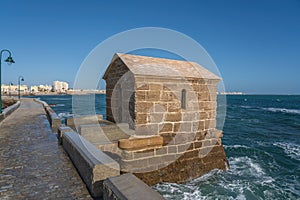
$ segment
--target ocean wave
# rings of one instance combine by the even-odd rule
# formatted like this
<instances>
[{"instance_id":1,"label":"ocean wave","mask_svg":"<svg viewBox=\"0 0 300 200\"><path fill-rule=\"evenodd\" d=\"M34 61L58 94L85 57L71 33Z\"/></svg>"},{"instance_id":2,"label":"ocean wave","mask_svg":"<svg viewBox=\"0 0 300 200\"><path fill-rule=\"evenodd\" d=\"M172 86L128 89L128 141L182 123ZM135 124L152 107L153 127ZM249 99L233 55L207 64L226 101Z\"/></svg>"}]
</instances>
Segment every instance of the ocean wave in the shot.
<instances>
[{"instance_id":1,"label":"ocean wave","mask_svg":"<svg viewBox=\"0 0 300 200\"><path fill-rule=\"evenodd\" d=\"M223 145L225 149L234 148L234 149L239 148L243 148L250 149L250 147L243 145Z\"/></svg>"},{"instance_id":2,"label":"ocean wave","mask_svg":"<svg viewBox=\"0 0 300 200\"><path fill-rule=\"evenodd\" d=\"M153 188L161 193L165 199L180 200L217 199L283 199L288 196L292 198L300 191L295 190L293 185L287 185L286 182L283 183L279 180L267 174L267 169L264 168L264 164L259 159L246 156L240 156L238 157L229 157L229 161L231 169L226 171L218 170L214 170L204 175L185 184L167 183L161 183L154 186ZM237 145L236 144L234 148L242 148ZM296 181L297 185L300 182Z\"/></svg>"},{"instance_id":3,"label":"ocean wave","mask_svg":"<svg viewBox=\"0 0 300 200\"><path fill-rule=\"evenodd\" d=\"M241 106L239 107L249 109L254 107L248 106Z\"/></svg>"},{"instance_id":4,"label":"ocean wave","mask_svg":"<svg viewBox=\"0 0 300 200\"><path fill-rule=\"evenodd\" d=\"M58 117L61 118L65 118L73 116L74 115L68 112L63 112L65 113L58 113Z\"/></svg>"},{"instance_id":5,"label":"ocean wave","mask_svg":"<svg viewBox=\"0 0 300 200\"><path fill-rule=\"evenodd\" d=\"M280 112L285 113L296 114L300 114L300 110L294 109L279 108L274 108L270 107L272 108L261 108L261 109L272 112Z\"/></svg>"},{"instance_id":6,"label":"ocean wave","mask_svg":"<svg viewBox=\"0 0 300 200\"><path fill-rule=\"evenodd\" d=\"M48 99L52 101L53 100L66 101L71 100L71 98L66 98L52 97L54 98L50 98Z\"/></svg>"},{"instance_id":7,"label":"ocean wave","mask_svg":"<svg viewBox=\"0 0 300 200\"><path fill-rule=\"evenodd\" d=\"M51 107L61 107L65 106L65 104L50 104Z\"/></svg>"},{"instance_id":8,"label":"ocean wave","mask_svg":"<svg viewBox=\"0 0 300 200\"><path fill-rule=\"evenodd\" d=\"M284 151L289 157L294 159L300 161L300 145L299 145L292 143L281 142L277 142L273 144L273 145L283 149Z\"/></svg>"},{"instance_id":9,"label":"ocean wave","mask_svg":"<svg viewBox=\"0 0 300 200\"><path fill-rule=\"evenodd\" d=\"M244 175L247 174L247 175L259 177L265 174L265 173L260 165L252 160L254 159L247 157L249 156L245 156L241 157L233 157L229 158L229 162L231 169L229 170L240 175Z\"/></svg>"}]
</instances>

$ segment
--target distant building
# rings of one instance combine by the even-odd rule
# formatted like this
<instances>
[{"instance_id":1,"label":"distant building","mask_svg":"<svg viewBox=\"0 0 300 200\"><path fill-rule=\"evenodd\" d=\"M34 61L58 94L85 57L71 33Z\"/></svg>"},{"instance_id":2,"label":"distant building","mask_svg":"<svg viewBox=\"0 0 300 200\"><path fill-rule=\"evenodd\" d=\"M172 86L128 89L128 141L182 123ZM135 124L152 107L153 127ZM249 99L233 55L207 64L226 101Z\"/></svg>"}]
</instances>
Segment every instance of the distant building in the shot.
<instances>
[{"instance_id":1,"label":"distant building","mask_svg":"<svg viewBox=\"0 0 300 200\"><path fill-rule=\"evenodd\" d=\"M52 90L52 86L48 85L41 85L37 86L31 86L30 88L30 92L34 93L41 92L50 92Z\"/></svg>"},{"instance_id":2,"label":"distant building","mask_svg":"<svg viewBox=\"0 0 300 200\"><path fill-rule=\"evenodd\" d=\"M2 84L1 86L2 90L2 94L16 94L18 91L18 85L10 85ZM25 92L25 95L28 91L28 86L26 85L20 85L20 91L23 95Z\"/></svg>"},{"instance_id":3,"label":"distant building","mask_svg":"<svg viewBox=\"0 0 300 200\"><path fill-rule=\"evenodd\" d=\"M67 82L59 81L54 81L53 84L53 91L56 92L65 92L67 91L69 87Z\"/></svg>"},{"instance_id":4,"label":"distant building","mask_svg":"<svg viewBox=\"0 0 300 200\"><path fill-rule=\"evenodd\" d=\"M30 92L34 93L39 92L38 90L38 86L31 86L30 88Z\"/></svg>"}]
</instances>

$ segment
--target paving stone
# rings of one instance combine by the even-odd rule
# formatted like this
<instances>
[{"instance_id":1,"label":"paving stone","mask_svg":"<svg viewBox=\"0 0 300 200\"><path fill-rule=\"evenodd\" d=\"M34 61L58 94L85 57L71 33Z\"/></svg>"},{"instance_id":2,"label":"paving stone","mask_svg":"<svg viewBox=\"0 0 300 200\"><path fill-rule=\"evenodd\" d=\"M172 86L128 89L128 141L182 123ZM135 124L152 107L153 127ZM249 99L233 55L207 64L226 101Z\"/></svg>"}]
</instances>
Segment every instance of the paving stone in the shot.
<instances>
[{"instance_id":1,"label":"paving stone","mask_svg":"<svg viewBox=\"0 0 300 200\"><path fill-rule=\"evenodd\" d=\"M67 156L60 145L58 145L56 135L53 134L44 109L42 105L30 99L23 99L19 108L0 123L0 199L92 199L85 185Z\"/></svg>"}]
</instances>

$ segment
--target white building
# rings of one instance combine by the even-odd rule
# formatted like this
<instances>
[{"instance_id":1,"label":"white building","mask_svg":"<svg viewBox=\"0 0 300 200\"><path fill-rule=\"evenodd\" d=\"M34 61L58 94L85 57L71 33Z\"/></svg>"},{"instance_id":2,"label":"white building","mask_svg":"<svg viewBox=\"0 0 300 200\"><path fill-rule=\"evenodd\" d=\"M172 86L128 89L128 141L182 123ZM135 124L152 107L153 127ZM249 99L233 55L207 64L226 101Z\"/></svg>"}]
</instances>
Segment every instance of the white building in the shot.
<instances>
[{"instance_id":1,"label":"white building","mask_svg":"<svg viewBox=\"0 0 300 200\"><path fill-rule=\"evenodd\" d=\"M69 87L67 82L59 81L54 81L53 84L53 91L56 92L65 92L67 91Z\"/></svg>"},{"instance_id":2,"label":"white building","mask_svg":"<svg viewBox=\"0 0 300 200\"><path fill-rule=\"evenodd\" d=\"M52 90L52 86L48 85L41 85L37 86L31 86L30 88L30 92L34 93L41 92L50 92Z\"/></svg>"},{"instance_id":3,"label":"white building","mask_svg":"<svg viewBox=\"0 0 300 200\"><path fill-rule=\"evenodd\" d=\"M39 92L38 87L39 86L31 86L30 88L30 92L34 93Z\"/></svg>"},{"instance_id":4,"label":"white building","mask_svg":"<svg viewBox=\"0 0 300 200\"><path fill-rule=\"evenodd\" d=\"M2 84L1 86L2 90L2 94L16 94L18 91L18 85L10 85ZM20 85L20 93L22 94L26 94L28 91L28 86L26 85Z\"/></svg>"}]
</instances>

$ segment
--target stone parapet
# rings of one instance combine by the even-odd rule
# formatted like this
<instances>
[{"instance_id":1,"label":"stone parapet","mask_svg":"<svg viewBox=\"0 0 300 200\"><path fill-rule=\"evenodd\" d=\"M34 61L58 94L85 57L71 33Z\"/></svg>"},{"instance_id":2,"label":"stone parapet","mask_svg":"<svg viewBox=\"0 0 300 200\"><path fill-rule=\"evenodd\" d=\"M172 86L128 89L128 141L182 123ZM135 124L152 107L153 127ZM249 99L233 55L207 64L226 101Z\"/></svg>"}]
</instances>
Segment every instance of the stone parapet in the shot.
<instances>
[{"instance_id":1,"label":"stone parapet","mask_svg":"<svg viewBox=\"0 0 300 200\"><path fill-rule=\"evenodd\" d=\"M85 139L75 132L68 132L63 135L63 147L77 169L80 175L86 184L91 194L95 197L101 197L103 189L102 187L104 179L111 177L120 175L119 164L112 159Z\"/></svg>"},{"instance_id":2,"label":"stone parapet","mask_svg":"<svg viewBox=\"0 0 300 200\"><path fill-rule=\"evenodd\" d=\"M20 101L17 101L16 103L2 110L2 113L0 113L0 122L3 120L16 110L20 105Z\"/></svg>"},{"instance_id":3,"label":"stone parapet","mask_svg":"<svg viewBox=\"0 0 300 200\"><path fill-rule=\"evenodd\" d=\"M155 191L135 176L132 174L128 173L120 176L109 178L104 181L103 186L103 199L106 200L132 200L136 199L136 200L140 199L147 200L162 200L164 199L159 193Z\"/></svg>"},{"instance_id":4,"label":"stone parapet","mask_svg":"<svg viewBox=\"0 0 300 200\"><path fill-rule=\"evenodd\" d=\"M111 142L104 132L100 125L98 124L83 124L85 125L80 125L78 128L78 133L83 137L90 142L95 145L100 144L104 144L111 143Z\"/></svg>"},{"instance_id":5,"label":"stone parapet","mask_svg":"<svg viewBox=\"0 0 300 200\"><path fill-rule=\"evenodd\" d=\"M58 129L57 136L59 144L62 144L62 140L64 133L69 132L73 132L73 131L70 127L66 126L60 126Z\"/></svg>"},{"instance_id":6,"label":"stone parapet","mask_svg":"<svg viewBox=\"0 0 300 200\"><path fill-rule=\"evenodd\" d=\"M57 132L59 127L61 126L61 120L58 116L47 103L38 99L35 99L33 100L41 104L42 104L45 110L51 126L53 132Z\"/></svg>"},{"instance_id":7,"label":"stone parapet","mask_svg":"<svg viewBox=\"0 0 300 200\"><path fill-rule=\"evenodd\" d=\"M79 130L78 129L80 125L89 124L97 124L101 121L103 120L103 115L86 115L84 116L75 116L67 117L66 120L66 125L70 127L75 130Z\"/></svg>"}]
</instances>

